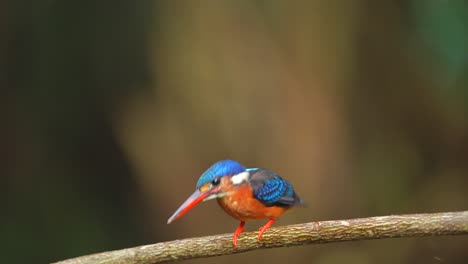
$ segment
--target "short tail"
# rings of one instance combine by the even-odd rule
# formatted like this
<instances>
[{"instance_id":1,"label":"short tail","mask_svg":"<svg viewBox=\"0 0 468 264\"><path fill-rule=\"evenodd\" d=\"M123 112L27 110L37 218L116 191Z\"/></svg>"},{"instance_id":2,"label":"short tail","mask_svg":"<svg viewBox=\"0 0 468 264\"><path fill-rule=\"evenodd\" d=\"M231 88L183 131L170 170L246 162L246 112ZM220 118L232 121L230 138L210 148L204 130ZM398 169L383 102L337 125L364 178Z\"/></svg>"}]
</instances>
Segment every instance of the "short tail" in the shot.
<instances>
[{"instance_id":1,"label":"short tail","mask_svg":"<svg viewBox=\"0 0 468 264\"><path fill-rule=\"evenodd\" d=\"M295 192L294 195L294 206L304 207L308 207L308 204L301 199Z\"/></svg>"}]
</instances>

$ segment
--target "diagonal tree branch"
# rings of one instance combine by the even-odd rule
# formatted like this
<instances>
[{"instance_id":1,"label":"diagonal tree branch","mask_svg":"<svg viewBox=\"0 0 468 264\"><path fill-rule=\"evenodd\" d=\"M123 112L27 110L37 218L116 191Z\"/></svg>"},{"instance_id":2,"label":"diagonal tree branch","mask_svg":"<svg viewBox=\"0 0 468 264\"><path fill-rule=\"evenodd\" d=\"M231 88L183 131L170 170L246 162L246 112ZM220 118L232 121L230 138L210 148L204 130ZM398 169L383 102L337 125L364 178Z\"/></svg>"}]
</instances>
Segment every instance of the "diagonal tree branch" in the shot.
<instances>
[{"instance_id":1,"label":"diagonal tree branch","mask_svg":"<svg viewBox=\"0 0 468 264\"><path fill-rule=\"evenodd\" d=\"M157 263L239 253L259 249L311 244L387 238L406 237L452 235L468 234L468 211L454 212L427 214L397 215L344 220L315 222L271 228L264 235L261 242L256 241L258 232L250 232L242 233L238 240L239 248L234 248L232 244L232 234L224 234L204 237L190 238L119 250L100 253L57 262L61 264L104 263L127 263L142 264Z\"/></svg>"}]
</instances>

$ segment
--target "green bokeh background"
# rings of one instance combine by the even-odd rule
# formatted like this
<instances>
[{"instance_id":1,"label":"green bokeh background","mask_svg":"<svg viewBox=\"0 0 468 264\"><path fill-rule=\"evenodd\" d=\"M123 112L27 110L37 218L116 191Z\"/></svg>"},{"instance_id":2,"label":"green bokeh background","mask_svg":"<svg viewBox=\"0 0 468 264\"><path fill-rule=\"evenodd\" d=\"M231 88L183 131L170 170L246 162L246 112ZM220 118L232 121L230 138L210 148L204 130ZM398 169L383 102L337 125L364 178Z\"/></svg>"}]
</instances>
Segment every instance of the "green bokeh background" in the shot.
<instances>
[{"instance_id":1,"label":"green bokeh background","mask_svg":"<svg viewBox=\"0 0 468 264\"><path fill-rule=\"evenodd\" d=\"M3 1L0 5L0 176L2 263L45 263L92 253L182 238L235 231L237 224L212 203L203 204L173 224L166 226L167 218L193 190L198 177L211 163L224 158L236 159L248 166L270 168L290 180L309 207L290 211L276 225L323 220L394 214L467 210L468 206L468 10L467 1L370 1ZM468 237L459 236L368 241L267 250L209 259L190 260L185 263L284 263L465 263L467 256ZM246 225L247 230L255 230L263 221Z\"/></svg>"}]
</instances>

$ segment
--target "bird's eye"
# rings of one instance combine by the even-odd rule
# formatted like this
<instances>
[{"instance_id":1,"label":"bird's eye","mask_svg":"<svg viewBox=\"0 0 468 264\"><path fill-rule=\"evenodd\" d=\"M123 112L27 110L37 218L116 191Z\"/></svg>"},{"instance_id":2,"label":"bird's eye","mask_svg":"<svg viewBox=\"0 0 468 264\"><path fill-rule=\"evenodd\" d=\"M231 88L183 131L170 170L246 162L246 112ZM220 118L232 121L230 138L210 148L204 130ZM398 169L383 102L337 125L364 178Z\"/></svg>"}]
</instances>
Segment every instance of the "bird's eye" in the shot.
<instances>
[{"instance_id":1,"label":"bird's eye","mask_svg":"<svg viewBox=\"0 0 468 264\"><path fill-rule=\"evenodd\" d=\"M216 186L220 184L220 179L221 178L217 177L213 179L212 184L214 186Z\"/></svg>"}]
</instances>

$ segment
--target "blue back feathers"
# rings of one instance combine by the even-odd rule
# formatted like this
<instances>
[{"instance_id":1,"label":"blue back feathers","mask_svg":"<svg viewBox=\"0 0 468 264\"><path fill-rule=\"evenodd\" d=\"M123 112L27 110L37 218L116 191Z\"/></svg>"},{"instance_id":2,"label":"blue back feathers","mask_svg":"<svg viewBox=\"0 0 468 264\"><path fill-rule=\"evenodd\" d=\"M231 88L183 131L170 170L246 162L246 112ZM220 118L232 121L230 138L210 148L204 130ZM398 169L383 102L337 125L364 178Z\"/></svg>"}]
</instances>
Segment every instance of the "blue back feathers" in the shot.
<instances>
[{"instance_id":1,"label":"blue back feathers","mask_svg":"<svg viewBox=\"0 0 468 264\"><path fill-rule=\"evenodd\" d=\"M273 172L263 169L256 169L250 171L251 175L250 181L253 191L254 197L267 206L291 206L302 203L299 197L295 193L291 184Z\"/></svg>"},{"instance_id":2,"label":"blue back feathers","mask_svg":"<svg viewBox=\"0 0 468 264\"><path fill-rule=\"evenodd\" d=\"M232 160L222 160L215 163L202 174L199 179L196 187L199 188L205 184L211 182L214 178L224 176L231 176L242 172L246 170L245 167L236 161Z\"/></svg>"}]
</instances>

